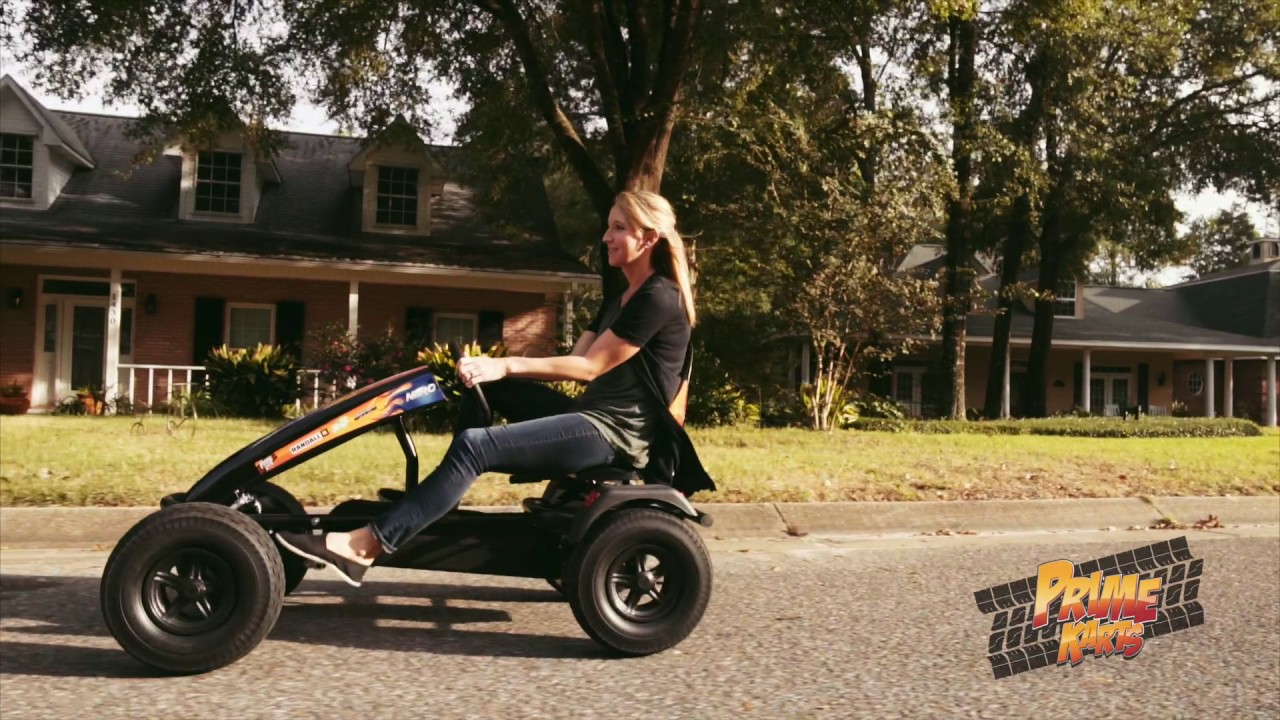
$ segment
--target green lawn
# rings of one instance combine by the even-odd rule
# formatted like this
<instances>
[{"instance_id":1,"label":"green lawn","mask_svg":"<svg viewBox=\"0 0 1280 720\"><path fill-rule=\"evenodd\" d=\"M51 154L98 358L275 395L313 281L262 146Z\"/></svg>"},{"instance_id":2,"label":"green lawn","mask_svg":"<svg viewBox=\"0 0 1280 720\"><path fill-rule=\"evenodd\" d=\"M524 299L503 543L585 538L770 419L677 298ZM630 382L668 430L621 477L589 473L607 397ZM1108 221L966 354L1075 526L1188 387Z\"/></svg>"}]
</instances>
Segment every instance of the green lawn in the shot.
<instances>
[{"instance_id":1,"label":"green lawn","mask_svg":"<svg viewBox=\"0 0 1280 720\"><path fill-rule=\"evenodd\" d=\"M693 439L721 491L694 498L703 502L1032 498L1158 495L1255 495L1280 493L1280 437L1273 429L1251 438L1107 439L1038 436L938 435L721 428L692 431ZM153 505L166 493L185 490L217 462L272 428L269 423L212 419L190 421L172 435L165 431L164 418L107 418L26 416L0 418L0 505ZM378 487L403 485L403 460L394 434L380 432L361 437L277 478L307 504L327 505L353 497L371 497ZM483 505L508 504L540 491L540 485L511 485L501 476L484 476L463 502ZM416 435L424 475L448 445L445 435Z\"/></svg>"}]
</instances>

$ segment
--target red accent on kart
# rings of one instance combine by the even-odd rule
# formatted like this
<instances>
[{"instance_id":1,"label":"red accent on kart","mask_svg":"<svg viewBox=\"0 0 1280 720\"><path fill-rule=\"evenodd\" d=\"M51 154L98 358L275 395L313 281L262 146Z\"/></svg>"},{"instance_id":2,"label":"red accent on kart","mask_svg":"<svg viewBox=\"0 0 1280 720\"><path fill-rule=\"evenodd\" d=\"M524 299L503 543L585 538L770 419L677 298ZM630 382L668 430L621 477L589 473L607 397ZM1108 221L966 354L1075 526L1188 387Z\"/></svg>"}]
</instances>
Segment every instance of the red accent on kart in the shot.
<instances>
[{"instance_id":1,"label":"red accent on kart","mask_svg":"<svg viewBox=\"0 0 1280 720\"><path fill-rule=\"evenodd\" d=\"M585 508L591 508L600 497L601 493L597 490L593 490L586 495L584 502Z\"/></svg>"}]
</instances>

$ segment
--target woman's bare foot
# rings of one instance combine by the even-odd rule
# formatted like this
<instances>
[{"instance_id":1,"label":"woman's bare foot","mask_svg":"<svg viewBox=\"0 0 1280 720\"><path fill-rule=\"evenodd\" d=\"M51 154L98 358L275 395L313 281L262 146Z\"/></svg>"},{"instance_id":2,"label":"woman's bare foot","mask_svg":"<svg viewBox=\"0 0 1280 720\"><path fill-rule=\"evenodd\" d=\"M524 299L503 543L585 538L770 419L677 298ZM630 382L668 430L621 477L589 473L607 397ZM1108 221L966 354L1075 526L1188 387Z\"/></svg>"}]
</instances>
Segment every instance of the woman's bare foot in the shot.
<instances>
[{"instance_id":1,"label":"woman's bare foot","mask_svg":"<svg viewBox=\"0 0 1280 720\"><path fill-rule=\"evenodd\" d=\"M382 552L381 545L368 527L364 527L351 532L330 532L325 534L325 545L327 550L347 559L369 567Z\"/></svg>"}]
</instances>

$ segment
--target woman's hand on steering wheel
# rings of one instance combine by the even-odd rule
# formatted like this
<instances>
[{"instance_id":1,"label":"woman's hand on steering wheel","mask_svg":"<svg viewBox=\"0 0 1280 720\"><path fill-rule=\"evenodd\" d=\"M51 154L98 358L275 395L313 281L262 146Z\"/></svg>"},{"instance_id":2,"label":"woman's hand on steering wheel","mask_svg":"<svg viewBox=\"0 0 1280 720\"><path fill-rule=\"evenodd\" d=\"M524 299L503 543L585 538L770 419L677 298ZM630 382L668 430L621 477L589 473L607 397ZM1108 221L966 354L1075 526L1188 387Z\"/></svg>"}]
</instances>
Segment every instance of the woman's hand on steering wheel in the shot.
<instances>
[{"instance_id":1,"label":"woman's hand on steering wheel","mask_svg":"<svg viewBox=\"0 0 1280 720\"><path fill-rule=\"evenodd\" d=\"M495 358L484 356L464 357L459 360L457 368L458 377L467 388L473 387L478 383L485 383L503 379L507 374L507 364L503 358Z\"/></svg>"}]
</instances>

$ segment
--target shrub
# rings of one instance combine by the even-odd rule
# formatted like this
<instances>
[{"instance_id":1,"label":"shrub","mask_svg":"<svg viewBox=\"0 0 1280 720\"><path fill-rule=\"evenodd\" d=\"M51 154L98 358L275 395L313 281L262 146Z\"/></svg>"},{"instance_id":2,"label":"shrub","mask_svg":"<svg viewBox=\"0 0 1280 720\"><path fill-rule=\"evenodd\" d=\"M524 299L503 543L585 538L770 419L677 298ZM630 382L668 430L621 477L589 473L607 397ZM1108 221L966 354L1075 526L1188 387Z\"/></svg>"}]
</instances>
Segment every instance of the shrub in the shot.
<instances>
[{"instance_id":1,"label":"shrub","mask_svg":"<svg viewBox=\"0 0 1280 720\"><path fill-rule=\"evenodd\" d=\"M300 397L297 364L293 354L278 347L259 344L253 349L230 349L224 345L213 350L206 362L210 392L215 404L233 416L257 418L282 418L287 407Z\"/></svg>"},{"instance_id":2,"label":"shrub","mask_svg":"<svg viewBox=\"0 0 1280 720\"><path fill-rule=\"evenodd\" d=\"M379 335L369 340L360 340L349 335L345 325L336 322L311 333L316 345L315 360L322 383L333 385L341 395L412 368L413 355L406 340L389 328Z\"/></svg>"},{"instance_id":3,"label":"shrub","mask_svg":"<svg viewBox=\"0 0 1280 720\"><path fill-rule=\"evenodd\" d=\"M730 378L717 357L700 346L695 353L686 412L686 422L690 425L707 427L759 423L760 407L749 402L747 396Z\"/></svg>"},{"instance_id":4,"label":"shrub","mask_svg":"<svg viewBox=\"0 0 1280 720\"><path fill-rule=\"evenodd\" d=\"M898 403L889 398L871 393L864 393L857 398L853 402L859 418L904 419L906 417Z\"/></svg>"},{"instance_id":5,"label":"shrub","mask_svg":"<svg viewBox=\"0 0 1280 720\"><path fill-rule=\"evenodd\" d=\"M1125 420L1121 418L1091 418L1057 417L1057 418L968 422L944 420L919 420L860 418L851 425L856 430L888 432L911 432L923 434L949 434L964 433L994 435L1038 435L1110 438L1240 437L1255 436L1262 434L1257 425L1246 419L1202 418L1181 419L1144 417L1138 420Z\"/></svg>"}]
</instances>

